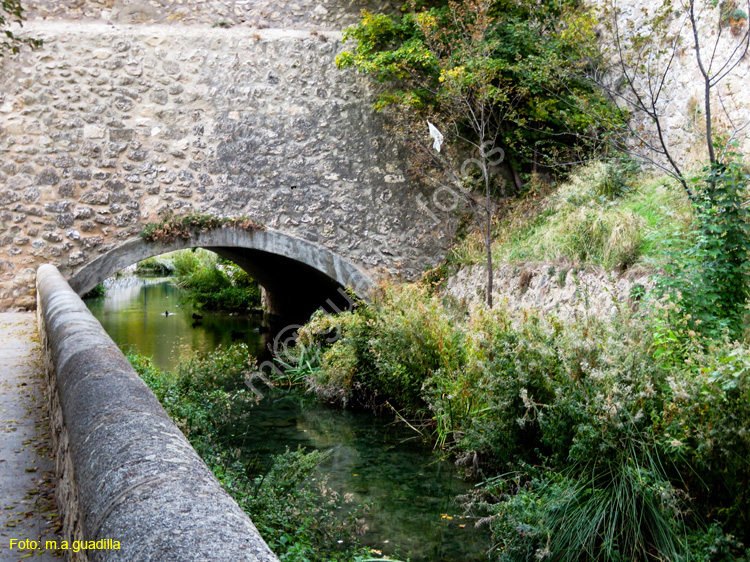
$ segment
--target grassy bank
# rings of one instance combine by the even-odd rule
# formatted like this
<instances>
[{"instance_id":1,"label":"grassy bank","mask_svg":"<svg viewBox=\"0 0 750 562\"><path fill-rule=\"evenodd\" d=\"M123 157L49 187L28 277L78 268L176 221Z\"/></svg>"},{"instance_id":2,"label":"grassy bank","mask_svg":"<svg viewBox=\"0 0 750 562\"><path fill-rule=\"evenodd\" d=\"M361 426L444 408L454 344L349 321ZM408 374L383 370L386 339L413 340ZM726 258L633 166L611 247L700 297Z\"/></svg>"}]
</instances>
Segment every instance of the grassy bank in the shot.
<instances>
[{"instance_id":1,"label":"grassy bank","mask_svg":"<svg viewBox=\"0 0 750 562\"><path fill-rule=\"evenodd\" d=\"M534 180L528 194L524 198L511 200L499 209L494 227L493 259L499 262L539 261L544 262L566 261L582 265L599 265L609 269L623 269L637 265L649 268L661 267L671 259L672 253L680 249L689 238L694 217L692 208L682 188L662 177L639 176L628 166L612 164L596 163L580 169L561 185L556 187ZM448 262L452 265L469 265L486 262L485 250L479 233L469 230L451 252Z\"/></svg>"},{"instance_id":2,"label":"grassy bank","mask_svg":"<svg viewBox=\"0 0 750 562\"><path fill-rule=\"evenodd\" d=\"M750 347L742 343L706 345L694 331L671 323L672 305L653 302L641 316L624 313L607 322L589 318L568 325L531 314L513 320L504 309L452 311L418 284L384 288L372 304L337 316L318 315L300 331L300 348L318 363L307 363L308 387L327 399L395 407L414 425L452 453L482 485L465 501L468 509L491 513L484 521L491 526L497 548L491 559L504 560L683 560L738 560L750 554L743 544L750 544L750 495L746 484L750 476ZM334 327L341 336L331 345L323 339Z\"/></svg>"}]
</instances>

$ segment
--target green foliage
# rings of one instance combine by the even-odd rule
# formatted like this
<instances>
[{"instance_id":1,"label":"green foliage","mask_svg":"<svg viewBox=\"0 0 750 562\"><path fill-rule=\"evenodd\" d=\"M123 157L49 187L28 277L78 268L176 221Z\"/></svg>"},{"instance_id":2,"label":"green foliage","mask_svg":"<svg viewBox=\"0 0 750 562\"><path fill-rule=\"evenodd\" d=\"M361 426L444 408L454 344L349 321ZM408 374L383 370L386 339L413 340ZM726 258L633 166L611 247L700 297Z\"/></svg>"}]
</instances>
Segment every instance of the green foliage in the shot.
<instances>
[{"instance_id":1,"label":"green foliage","mask_svg":"<svg viewBox=\"0 0 750 562\"><path fill-rule=\"evenodd\" d=\"M344 41L356 40L354 48L339 55L336 61L339 68L354 67L389 86L374 105L377 110L389 108L409 117L410 130L425 130L424 119L429 116L451 134L451 143L461 138L480 144L491 138L493 147L500 145L516 166L538 160L558 161L569 156L579 159L582 153L595 148L600 125L588 116L595 114L608 114L614 124L618 120L604 96L581 78L580 70L590 67L598 58L595 48L595 18L576 1L470 0L451 2L442 0L435 3L410 2L408 11L399 16L365 12L359 24L346 30ZM494 115L488 137L484 138L474 120L489 114Z\"/></svg>"},{"instance_id":2,"label":"green foliage","mask_svg":"<svg viewBox=\"0 0 750 562\"><path fill-rule=\"evenodd\" d=\"M361 516L367 507L353 508L349 497L341 498L338 493L328 487L325 478L314 479L316 466L327 457L328 453L317 451L306 453L300 448L275 457L274 462L269 471L253 480L253 493L244 494L239 498L240 504L251 516L256 526L273 551L284 561L289 560L331 562L341 560L351 560L354 553L358 551L356 536L365 530L364 520ZM347 517L338 517L337 511L348 510ZM343 541L340 546L337 539Z\"/></svg>"},{"instance_id":3,"label":"green foliage","mask_svg":"<svg viewBox=\"0 0 750 562\"><path fill-rule=\"evenodd\" d=\"M250 463L239 454L242 438L241 430L248 431L248 424L245 418L255 402L254 396L243 388L237 390L246 373L255 369L255 362L244 343L202 355L196 355L181 363L175 371L168 373L157 368L149 358L130 354L128 359L225 488L248 514L274 552L285 562L346 562L360 559L364 554L355 537L365 529L362 514L368 506L352 506L350 498L342 498L327 486L325 478L320 478L315 469L326 456L325 452L288 451L273 458L271 466L264 474L253 476Z\"/></svg>"},{"instance_id":4,"label":"green foliage","mask_svg":"<svg viewBox=\"0 0 750 562\"><path fill-rule=\"evenodd\" d=\"M660 281L660 288L675 305L675 321L679 324L684 319L689 331L701 333L712 339L731 338L742 338L750 293L748 278L750 271L750 230L748 211L744 204L745 194L750 176L740 164L732 162L728 164L717 164L708 171L701 190L697 190L696 217L694 225L694 241L675 258Z\"/></svg>"},{"instance_id":5,"label":"green foliage","mask_svg":"<svg viewBox=\"0 0 750 562\"><path fill-rule=\"evenodd\" d=\"M500 262L544 261L551 262L564 261L584 265L596 265L612 268L638 265L654 268L663 266L682 254L692 236L691 226L694 216L690 203L682 190L660 178L641 177L633 180L629 170L620 171L612 164L595 163L578 169L557 189L541 183L537 191L508 202L503 206L493 228L493 257ZM452 248L447 261L449 266L472 265L487 262L479 232L471 232ZM613 181L619 187L612 189Z\"/></svg>"},{"instance_id":6,"label":"green foliage","mask_svg":"<svg viewBox=\"0 0 750 562\"><path fill-rule=\"evenodd\" d=\"M85 299L101 298L106 296L107 290L103 283L99 283L92 289L85 294L82 298Z\"/></svg>"},{"instance_id":7,"label":"green foliage","mask_svg":"<svg viewBox=\"0 0 750 562\"><path fill-rule=\"evenodd\" d=\"M195 307L210 310L245 312L251 309L259 307L261 303L260 289L256 281L240 268L231 262L221 265L216 254L201 249L195 251L185 250L173 253L171 261L178 276L178 285L186 291L184 301Z\"/></svg>"},{"instance_id":8,"label":"green foliage","mask_svg":"<svg viewBox=\"0 0 750 562\"><path fill-rule=\"evenodd\" d=\"M300 330L301 344L311 347L325 343L315 335L329 334L335 330L340 336L322 355L320 370L313 375L312 386L319 389L339 388L341 397L348 399L357 383L363 385L369 393L416 412L425 407L421 387L437 371L454 369L460 362L462 333L456 329L449 314L444 311L437 297L428 297L425 288L415 285L405 285L398 288L388 288L377 297L376 306L363 306L355 313L345 313L337 316L315 315L307 326ZM368 376L355 379L354 373L357 365L363 367ZM338 393L322 392L331 397Z\"/></svg>"},{"instance_id":9,"label":"green foliage","mask_svg":"<svg viewBox=\"0 0 750 562\"><path fill-rule=\"evenodd\" d=\"M136 272L140 275L148 275L169 276L175 274L175 266L172 260L165 256L155 256L157 257L148 258L139 262L136 266Z\"/></svg>"},{"instance_id":10,"label":"green foliage","mask_svg":"<svg viewBox=\"0 0 750 562\"><path fill-rule=\"evenodd\" d=\"M626 195L633 189L633 181L640 167L638 162L626 157L622 159L606 162L604 177L597 187L598 194L609 199L612 199Z\"/></svg>"},{"instance_id":11,"label":"green foliage","mask_svg":"<svg viewBox=\"0 0 750 562\"><path fill-rule=\"evenodd\" d=\"M22 26L23 14L24 9L20 0L2 0L0 3L0 33L4 36L0 43L0 58L7 51L16 54L20 52L21 46L27 45L33 49L41 48L43 44L41 40L30 38L17 37L8 27L9 24L14 22Z\"/></svg>"},{"instance_id":12,"label":"green foliage","mask_svg":"<svg viewBox=\"0 0 750 562\"><path fill-rule=\"evenodd\" d=\"M254 220L246 217L235 217L231 218L197 214L180 215L168 214L158 223L151 223L144 225L140 235L143 240L150 242L170 243L178 238L189 240L198 233L224 227L232 227L250 231L265 229L262 225L257 224Z\"/></svg>"},{"instance_id":13,"label":"green foliage","mask_svg":"<svg viewBox=\"0 0 750 562\"><path fill-rule=\"evenodd\" d=\"M750 478L750 351L743 345L705 348L695 334L686 340L672 334L670 317L675 305L654 304L648 317L634 317L624 313L607 322L590 317L568 324L530 314L511 316L507 310L476 308L465 314L451 312L422 287L386 287L370 305L338 316L317 315L300 332L300 340L309 348L320 348L321 364L308 378L310 388L328 397L342 394L365 403L385 399L400 406L403 415L416 416L438 444L455 452L472 473L484 472L488 483L468 502L473 508L491 512L488 520L498 547L497 560L676 560L715 548L740 555L750 539L750 495L744 482ZM331 344L325 337L335 326L338 336Z\"/></svg>"}]
</instances>

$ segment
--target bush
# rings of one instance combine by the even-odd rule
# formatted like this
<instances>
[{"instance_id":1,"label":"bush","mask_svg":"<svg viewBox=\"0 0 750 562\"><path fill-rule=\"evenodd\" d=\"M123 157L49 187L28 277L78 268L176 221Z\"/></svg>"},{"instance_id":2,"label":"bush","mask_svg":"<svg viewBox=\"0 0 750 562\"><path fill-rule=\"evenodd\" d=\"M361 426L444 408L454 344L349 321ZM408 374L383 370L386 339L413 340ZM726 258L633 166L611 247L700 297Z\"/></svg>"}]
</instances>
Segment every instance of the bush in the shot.
<instances>
[{"instance_id":1,"label":"bush","mask_svg":"<svg viewBox=\"0 0 750 562\"><path fill-rule=\"evenodd\" d=\"M95 287L86 293L82 298L87 299L102 298L106 296L107 290L103 283L98 283Z\"/></svg>"},{"instance_id":2,"label":"bush","mask_svg":"<svg viewBox=\"0 0 750 562\"><path fill-rule=\"evenodd\" d=\"M201 309L243 312L259 307L261 303L261 294L259 286L249 275L233 264L219 266L217 256L212 253L204 251L196 252L182 251L176 253L174 260L175 268L178 273L178 284L187 291L183 299L193 306Z\"/></svg>"},{"instance_id":3,"label":"bush","mask_svg":"<svg viewBox=\"0 0 750 562\"><path fill-rule=\"evenodd\" d=\"M674 306L654 303L648 316L636 317L623 313L606 322L589 317L568 324L526 313L514 317L500 307L490 310L481 307L471 310L468 319L451 314L423 288L408 286L385 288L371 305L336 317L319 315L299 331L304 345L321 348L321 365L309 378L311 388L327 396L357 396L363 402L373 395L399 405L406 414L418 415L436 443L454 452L471 473L488 475L488 484L469 503L490 511L492 532L503 550L497 554L500 560L552 559L557 560L675 560L692 554L688 548L723 548L739 554L750 540L750 495L745 484L750 480L750 352L744 345L705 347L694 333L677 338L669 328ZM338 337L332 345L324 338L336 326ZM506 476L491 477L494 471Z\"/></svg>"},{"instance_id":4,"label":"bush","mask_svg":"<svg viewBox=\"0 0 750 562\"><path fill-rule=\"evenodd\" d=\"M323 355L321 369L310 382L314 388L331 390L332 385L342 385L341 396L350 396L354 385L362 385L369 394L394 403L416 413L425 408L421 386L438 370L453 370L461 361L463 332L457 329L452 318L442 307L438 298L429 296L426 288L415 285L404 285L383 290L373 305L361 307L356 313L347 313L334 317L318 315L300 333L303 345L320 345L323 341L314 339L316 334L328 334L334 329L340 336ZM354 364L362 376L354 377Z\"/></svg>"},{"instance_id":5,"label":"bush","mask_svg":"<svg viewBox=\"0 0 750 562\"><path fill-rule=\"evenodd\" d=\"M687 324L691 331L700 333L713 341L724 338L741 339L744 334L750 294L750 215L744 203L746 187L750 181L750 175L738 162L726 165L718 165L709 171L699 195L693 232L693 242L680 255L676 255L659 282L660 289L675 305L678 318Z\"/></svg>"}]
</instances>

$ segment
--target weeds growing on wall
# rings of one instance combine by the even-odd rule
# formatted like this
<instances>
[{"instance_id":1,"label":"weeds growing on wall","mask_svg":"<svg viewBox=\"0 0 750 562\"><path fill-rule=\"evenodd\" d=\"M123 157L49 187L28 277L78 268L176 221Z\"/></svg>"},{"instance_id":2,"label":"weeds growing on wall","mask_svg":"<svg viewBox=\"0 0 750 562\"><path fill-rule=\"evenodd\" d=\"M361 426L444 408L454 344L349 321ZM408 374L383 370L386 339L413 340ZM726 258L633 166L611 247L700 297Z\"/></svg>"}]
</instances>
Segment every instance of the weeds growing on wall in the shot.
<instances>
[{"instance_id":1,"label":"weeds growing on wall","mask_svg":"<svg viewBox=\"0 0 750 562\"><path fill-rule=\"evenodd\" d=\"M143 240L150 242L170 243L179 238L187 241L197 234L222 227L233 227L249 231L262 230L266 228L248 217L218 217L210 215L195 214L181 215L167 214L161 222L145 224L140 235Z\"/></svg>"},{"instance_id":2,"label":"weeds growing on wall","mask_svg":"<svg viewBox=\"0 0 750 562\"><path fill-rule=\"evenodd\" d=\"M357 536L363 529L362 514L366 507L345 506L349 499L340 497L313 471L328 453L320 451L305 452L301 449L275 456L270 468L262 474L253 475L254 469L250 462L242 456L240 450L242 431L249 431L245 419L255 402L255 396L245 389L242 383L245 373L254 368L254 360L244 345L236 345L203 355L197 355L183 362L172 372L161 371L148 358L130 354L128 358L226 490L249 515L265 540L281 560L291 562L356 562L365 558L363 549L358 546ZM344 506L348 515L340 518Z\"/></svg>"},{"instance_id":3,"label":"weeds growing on wall","mask_svg":"<svg viewBox=\"0 0 750 562\"><path fill-rule=\"evenodd\" d=\"M11 23L17 23L22 26L24 8L20 0L0 0L0 35L2 35L2 39L0 39L0 57L4 56L6 52L14 54L19 53L22 46L26 45L33 49L37 49L43 46L42 40L26 37L20 37L13 33L9 28Z\"/></svg>"}]
</instances>

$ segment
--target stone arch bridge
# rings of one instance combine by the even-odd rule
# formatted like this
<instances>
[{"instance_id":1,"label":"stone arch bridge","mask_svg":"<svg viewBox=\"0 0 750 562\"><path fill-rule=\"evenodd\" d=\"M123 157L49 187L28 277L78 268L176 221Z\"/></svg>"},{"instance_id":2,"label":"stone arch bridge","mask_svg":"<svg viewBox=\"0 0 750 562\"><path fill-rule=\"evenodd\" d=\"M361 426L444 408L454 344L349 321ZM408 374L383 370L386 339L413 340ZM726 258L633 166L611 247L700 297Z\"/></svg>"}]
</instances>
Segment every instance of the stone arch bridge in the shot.
<instances>
[{"instance_id":1,"label":"stone arch bridge","mask_svg":"<svg viewBox=\"0 0 750 562\"><path fill-rule=\"evenodd\" d=\"M34 307L34 276L41 263L54 263L79 293L134 261L180 247L205 246L233 259L257 277L275 304L291 294L290 306L321 304L335 287L353 283L361 292L383 275L411 278L442 257L449 228L424 207L431 195L406 178L403 160L371 107L372 96L365 78L336 69L334 59L342 47L340 29L356 20L361 7L303 3L275 7L270 3L100 1L87 3L30 1L25 33L44 40L44 48L0 60L0 310ZM223 217L250 216L265 230L245 234L224 229L169 246L147 245L138 238L144 224L158 222L167 213L200 213Z\"/></svg>"}]
</instances>

